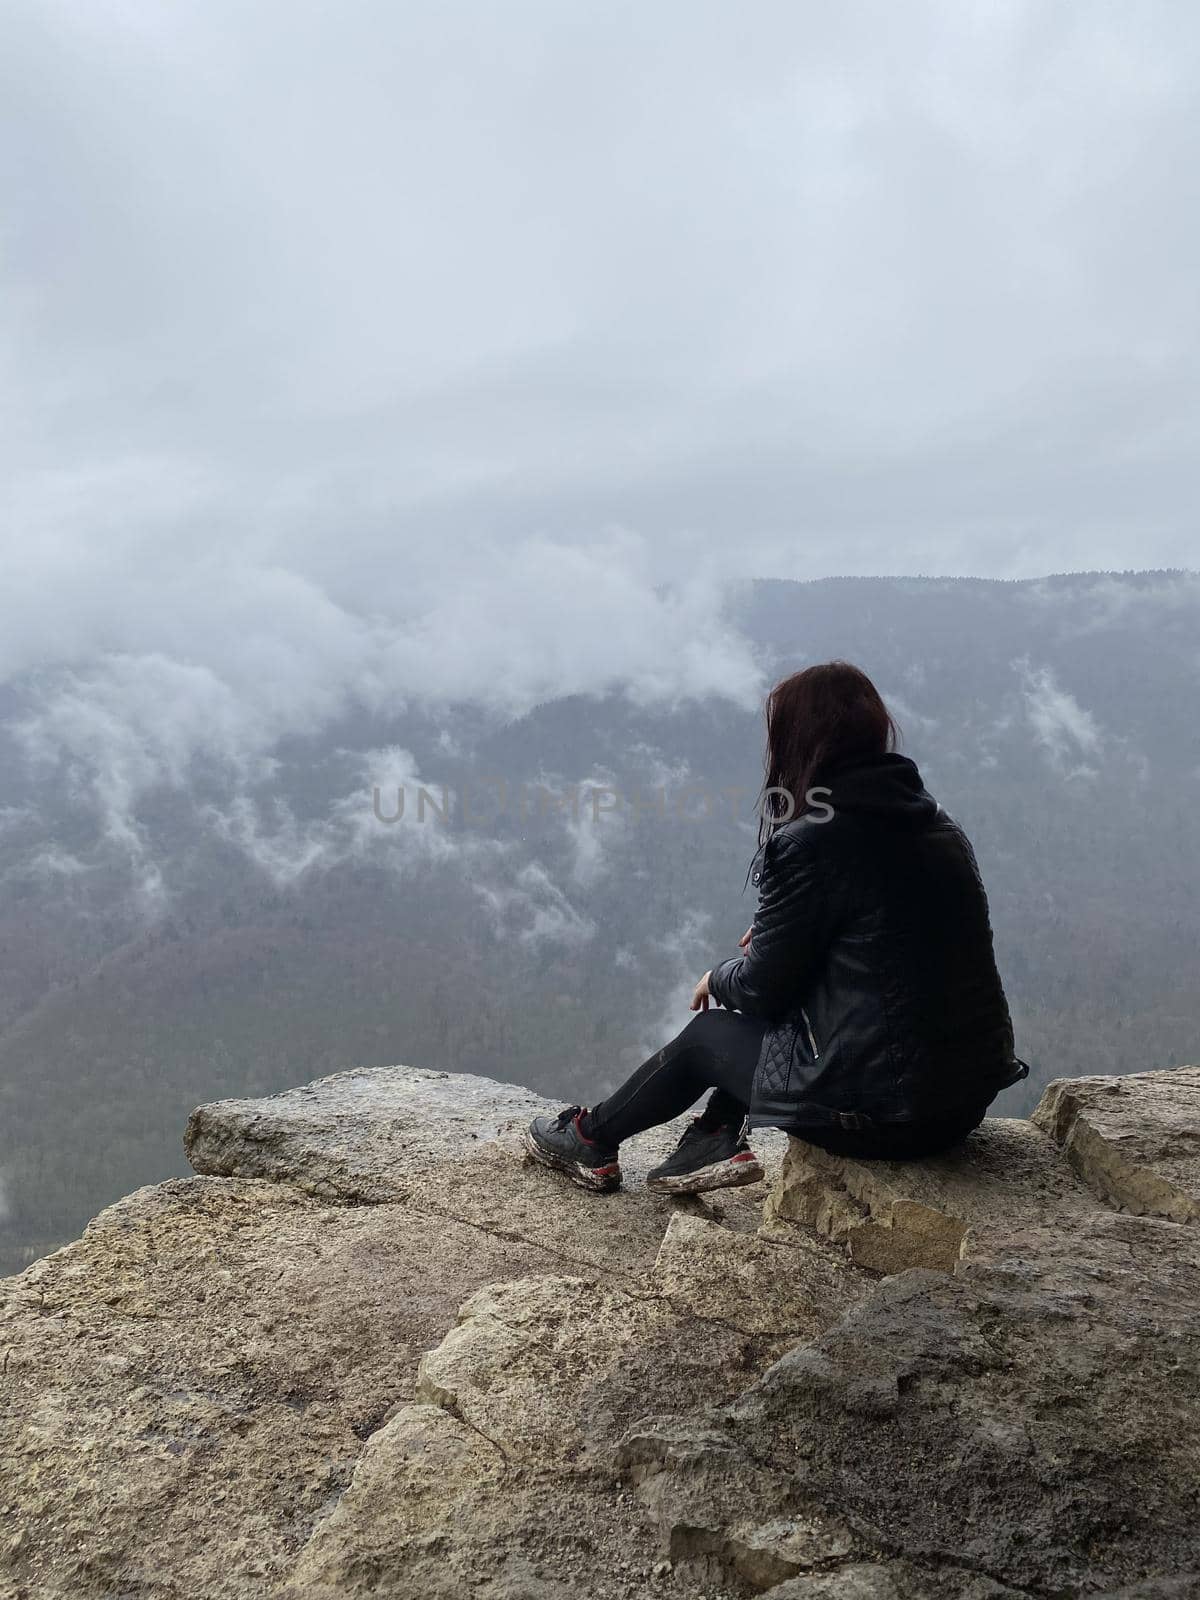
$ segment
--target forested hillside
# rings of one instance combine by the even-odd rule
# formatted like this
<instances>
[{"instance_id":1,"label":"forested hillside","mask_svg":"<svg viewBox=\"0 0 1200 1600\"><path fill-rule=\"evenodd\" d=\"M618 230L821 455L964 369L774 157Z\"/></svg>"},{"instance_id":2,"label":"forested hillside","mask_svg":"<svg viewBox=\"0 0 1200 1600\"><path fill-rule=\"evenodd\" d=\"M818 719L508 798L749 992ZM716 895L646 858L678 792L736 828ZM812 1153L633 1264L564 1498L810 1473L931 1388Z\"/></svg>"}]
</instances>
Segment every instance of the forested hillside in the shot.
<instances>
[{"instance_id":1,"label":"forested hillside","mask_svg":"<svg viewBox=\"0 0 1200 1600\"><path fill-rule=\"evenodd\" d=\"M13 683L1 704L6 784L0 799L0 1179L0 1267L8 1269L75 1233L100 1206L140 1184L183 1170L179 1133L193 1104L230 1094L260 1094L346 1066L402 1062L483 1073L563 1097L594 1097L685 1019L691 982L734 945L754 911L744 880L754 840L753 796L760 778L761 714L744 698L664 702L653 689L556 699L506 721L467 705L410 705L387 717L358 708L244 768L189 764L147 788L130 775L136 752L112 738L63 754L46 735L52 683ZM1031 1078L997 1108L1027 1112L1050 1076L1162 1068L1200 1057L1200 996L1193 973L1200 940L1200 728L1200 581L1192 574L1081 575L1035 582L861 579L760 583L731 591L728 616L754 645L764 684L790 667L836 655L857 661L876 677L932 790L971 833L990 893L998 950ZM450 815L416 814L422 784Z\"/></svg>"}]
</instances>

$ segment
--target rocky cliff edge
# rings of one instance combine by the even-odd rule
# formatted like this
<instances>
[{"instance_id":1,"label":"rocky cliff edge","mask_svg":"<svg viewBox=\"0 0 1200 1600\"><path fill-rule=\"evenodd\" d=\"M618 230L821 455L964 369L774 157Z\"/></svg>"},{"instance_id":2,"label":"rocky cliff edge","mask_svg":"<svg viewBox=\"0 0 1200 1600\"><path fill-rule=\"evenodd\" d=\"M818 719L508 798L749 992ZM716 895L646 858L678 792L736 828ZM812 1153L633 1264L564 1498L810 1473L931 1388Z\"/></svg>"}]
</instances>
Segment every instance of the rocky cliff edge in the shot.
<instances>
[{"instance_id":1,"label":"rocky cliff edge","mask_svg":"<svg viewBox=\"0 0 1200 1600\"><path fill-rule=\"evenodd\" d=\"M677 1203L648 1194L638 1181L678 1130L632 1142L623 1194L594 1198L523 1161L518 1130L546 1104L527 1091L477 1078L400 1067L343 1073L269 1100L227 1101L196 1110L185 1139L196 1177L140 1190L98 1216L80 1240L0 1284L0 1595L24 1600L269 1597L273 1600L538 1600L772 1596L772 1600L966 1600L1095 1595L1111 1600L1185 1600L1200 1589L1200 1069L1053 1083L1031 1121L990 1120L950 1157L910 1165L843 1161L777 1135L764 1140L767 1186Z\"/></svg>"}]
</instances>

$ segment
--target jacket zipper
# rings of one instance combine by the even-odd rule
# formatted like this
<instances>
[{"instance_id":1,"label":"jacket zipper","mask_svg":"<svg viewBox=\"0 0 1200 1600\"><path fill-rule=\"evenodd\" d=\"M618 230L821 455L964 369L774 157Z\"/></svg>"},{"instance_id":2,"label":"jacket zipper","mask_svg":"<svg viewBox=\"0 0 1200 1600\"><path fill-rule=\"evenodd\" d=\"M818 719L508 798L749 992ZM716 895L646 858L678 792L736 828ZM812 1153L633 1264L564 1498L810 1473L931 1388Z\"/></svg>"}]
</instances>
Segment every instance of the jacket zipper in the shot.
<instances>
[{"instance_id":1,"label":"jacket zipper","mask_svg":"<svg viewBox=\"0 0 1200 1600\"><path fill-rule=\"evenodd\" d=\"M807 1011L803 1007L800 1008L801 1014L807 1034L814 1061L819 1059L820 1055Z\"/></svg>"}]
</instances>

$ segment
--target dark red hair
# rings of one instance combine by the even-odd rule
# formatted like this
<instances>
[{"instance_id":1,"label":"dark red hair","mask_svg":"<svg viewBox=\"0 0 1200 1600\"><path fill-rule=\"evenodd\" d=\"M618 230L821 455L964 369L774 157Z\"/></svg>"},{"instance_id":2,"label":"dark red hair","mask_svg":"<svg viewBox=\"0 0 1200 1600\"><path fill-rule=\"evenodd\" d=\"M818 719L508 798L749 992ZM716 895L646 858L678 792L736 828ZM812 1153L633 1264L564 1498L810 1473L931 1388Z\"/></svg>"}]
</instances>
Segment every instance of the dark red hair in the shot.
<instances>
[{"instance_id":1,"label":"dark red hair","mask_svg":"<svg viewBox=\"0 0 1200 1600\"><path fill-rule=\"evenodd\" d=\"M766 701L766 746L763 789L760 798L760 846L779 823L805 811L808 791L836 769L876 757L895 748L899 729L872 682L862 670L841 660L802 669L775 684Z\"/></svg>"}]
</instances>

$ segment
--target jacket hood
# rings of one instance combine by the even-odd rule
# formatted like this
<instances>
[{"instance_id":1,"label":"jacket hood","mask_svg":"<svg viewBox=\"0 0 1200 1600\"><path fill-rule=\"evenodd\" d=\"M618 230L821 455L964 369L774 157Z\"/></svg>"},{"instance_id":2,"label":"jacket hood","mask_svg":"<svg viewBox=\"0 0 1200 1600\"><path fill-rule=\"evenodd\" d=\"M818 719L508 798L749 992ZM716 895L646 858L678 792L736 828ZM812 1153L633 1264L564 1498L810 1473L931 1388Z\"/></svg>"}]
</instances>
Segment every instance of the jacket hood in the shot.
<instances>
[{"instance_id":1,"label":"jacket hood","mask_svg":"<svg viewBox=\"0 0 1200 1600\"><path fill-rule=\"evenodd\" d=\"M813 787L830 790L832 794L815 796L816 803L831 806L835 813L869 816L909 826L924 826L940 811L938 804L925 788L918 768L910 758L893 751L872 759L821 772L814 778Z\"/></svg>"}]
</instances>

